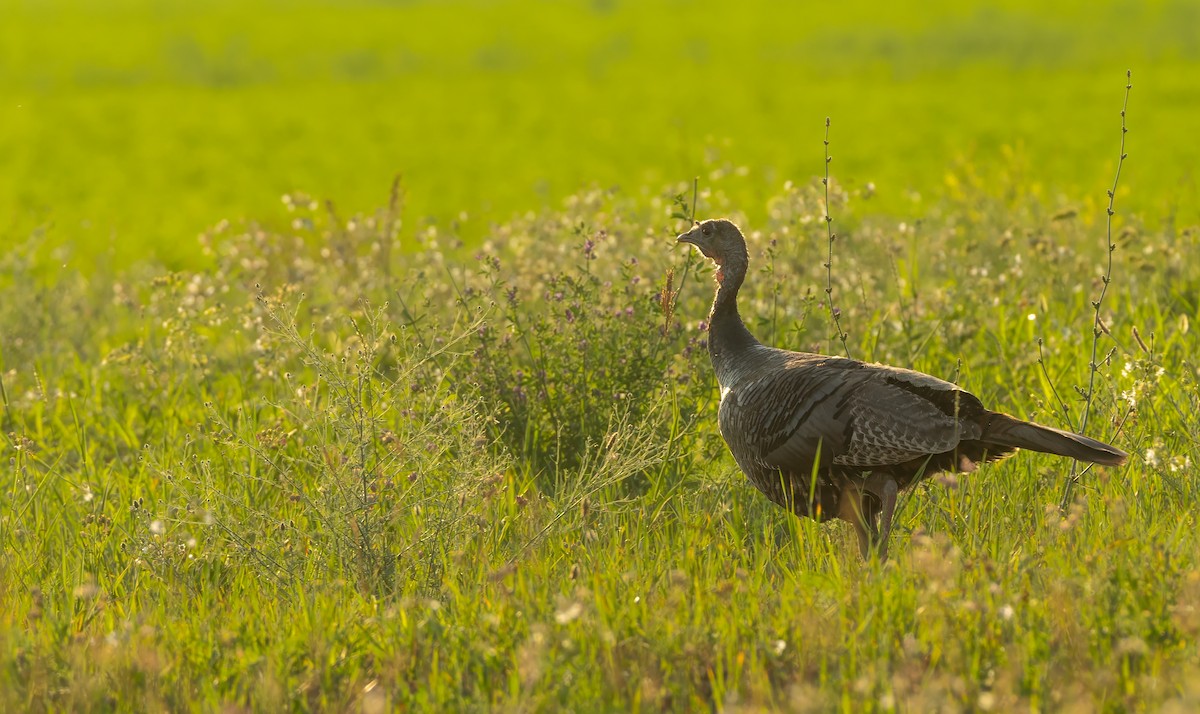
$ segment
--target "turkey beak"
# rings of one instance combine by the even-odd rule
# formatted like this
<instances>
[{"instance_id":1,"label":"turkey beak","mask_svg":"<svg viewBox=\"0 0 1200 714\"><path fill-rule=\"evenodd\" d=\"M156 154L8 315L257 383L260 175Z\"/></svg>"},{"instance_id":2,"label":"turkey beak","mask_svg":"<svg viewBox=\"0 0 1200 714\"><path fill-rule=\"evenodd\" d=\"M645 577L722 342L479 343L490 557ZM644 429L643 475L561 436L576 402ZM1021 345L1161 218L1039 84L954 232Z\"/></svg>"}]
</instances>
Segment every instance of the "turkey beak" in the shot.
<instances>
[{"instance_id":1,"label":"turkey beak","mask_svg":"<svg viewBox=\"0 0 1200 714\"><path fill-rule=\"evenodd\" d=\"M702 249L701 242L701 234L698 229L694 229L679 235L677 238L677 243L688 243Z\"/></svg>"}]
</instances>

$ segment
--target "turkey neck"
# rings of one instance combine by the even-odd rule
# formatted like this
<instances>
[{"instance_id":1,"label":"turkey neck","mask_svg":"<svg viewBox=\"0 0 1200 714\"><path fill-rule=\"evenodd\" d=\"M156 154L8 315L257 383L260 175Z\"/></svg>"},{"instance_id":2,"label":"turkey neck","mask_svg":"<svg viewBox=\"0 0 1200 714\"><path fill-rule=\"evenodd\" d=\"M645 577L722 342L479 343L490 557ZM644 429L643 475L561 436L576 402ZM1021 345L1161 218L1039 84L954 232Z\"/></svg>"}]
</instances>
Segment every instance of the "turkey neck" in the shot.
<instances>
[{"instance_id":1,"label":"turkey neck","mask_svg":"<svg viewBox=\"0 0 1200 714\"><path fill-rule=\"evenodd\" d=\"M748 257L744 248L740 252L725 259L720 269L724 276L719 284L709 316L709 352L719 383L723 386L729 386L737 377L739 360L737 355L760 344L750 333L743 323L737 308L737 294L744 280L748 265Z\"/></svg>"}]
</instances>

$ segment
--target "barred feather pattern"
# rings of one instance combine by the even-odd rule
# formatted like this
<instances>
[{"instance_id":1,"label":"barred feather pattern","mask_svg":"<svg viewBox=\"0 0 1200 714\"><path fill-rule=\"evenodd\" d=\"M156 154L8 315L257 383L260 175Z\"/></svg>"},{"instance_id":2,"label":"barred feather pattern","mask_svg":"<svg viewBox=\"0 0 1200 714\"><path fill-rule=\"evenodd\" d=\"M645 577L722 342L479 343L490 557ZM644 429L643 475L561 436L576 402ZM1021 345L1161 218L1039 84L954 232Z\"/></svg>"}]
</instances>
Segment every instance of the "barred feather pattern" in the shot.
<instances>
[{"instance_id":1,"label":"barred feather pattern","mask_svg":"<svg viewBox=\"0 0 1200 714\"><path fill-rule=\"evenodd\" d=\"M719 429L741 471L772 501L799 515L823 519L837 517L840 494L850 486L869 498L875 496L862 487L870 473L889 475L901 491L924 477L941 471L971 469L977 464L1006 457L1021 447L1108 465L1123 464L1128 454L1100 441L1024 421L985 408L978 398L949 382L919 372L833 356L788 351L762 345L748 332L737 311L736 296L748 269L747 251L742 233L729 221L718 219L699 224L678 239L695 245L718 265L718 287L709 318L709 352L721 390Z\"/></svg>"}]
</instances>

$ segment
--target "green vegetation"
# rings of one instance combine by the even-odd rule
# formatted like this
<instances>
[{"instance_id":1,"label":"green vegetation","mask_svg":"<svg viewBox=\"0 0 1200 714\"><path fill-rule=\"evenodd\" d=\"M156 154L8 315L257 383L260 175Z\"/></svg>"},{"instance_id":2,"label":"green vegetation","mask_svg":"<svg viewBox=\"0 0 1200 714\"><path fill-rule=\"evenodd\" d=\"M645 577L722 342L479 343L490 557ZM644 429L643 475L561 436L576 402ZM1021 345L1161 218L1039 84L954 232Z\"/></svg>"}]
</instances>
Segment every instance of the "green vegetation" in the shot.
<instances>
[{"instance_id":1,"label":"green vegetation","mask_svg":"<svg viewBox=\"0 0 1200 714\"><path fill-rule=\"evenodd\" d=\"M1014 3L909 16L854 3L781 12L664 2L355 4L45 4L6 7L0 46L0 210L10 213L0 271L0 704L13 710L756 710L839 711L1194 710L1200 701L1200 543L1195 539L1200 389L1193 324L1200 314L1193 142L1183 134L1197 101L1188 83L1200 60L1187 3L1067 10ZM1025 453L973 473L930 480L901 502L889 564L861 563L850 527L794 519L759 496L736 470L715 428L717 395L703 340L712 271L671 239L695 215L731 217L747 230L753 264L741 309L762 341L824 352L842 348L822 299L829 279L854 355L954 378L994 407L1050 424L1087 430L1135 454L1122 470L1078 469L1063 460ZM1135 67L1127 159L1115 200L1111 281L1106 284L1107 188L1117 167L1122 73ZM821 138L832 115L834 268L828 277ZM1103 321L1091 370L1095 314Z\"/></svg>"},{"instance_id":2,"label":"green vegetation","mask_svg":"<svg viewBox=\"0 0 1200 714\"><path fill-rule=\"evenodd\" d=\"M840 144L834 169L850 186L877 185L877 201L887 212L918 216L946 190L947 169L965 165L999 195L1015 181L1052 202L1060 196L1101 196L1115 159L1110 151L1113 77L1133 66L1139 76L1138 162L1130 166L1126 209L1187 226L1197 221L1195 118L1200 110L1193 79L1200 73L1197 6L1188 0L1110 4L1008 0L981 6L943 0L912 6L863 0L828 3L638 1L405 2L69 0L3 1L0 7L0 241L16 242L41 227L81 265L153 257L179 268L197 266L194 236L219 219L282 220L279 195L301 189L348 212L373 210L396 172L406 176L410 226L467 215L465 236L480 241L491 222L549 206L582 188L619 186L630 195L712 171L736 171L724 190L756 221L785 180L803 180L819 171L821 121L830 115Z\"/></svg>"},{"instance_id":3,"label":"green vegetation","mask_svg":"<svg viewBox=\"0 0 1200 714\"><path fill-rule=\"evenodd\" d=\"M335 224L296 198L297 232L219 230L209 238L217 270L160 275L131 271L108 283L73 274L41 289L18 253L6 259L4 387L8 439L0 582L3 696L9 705L72 709L241 705L264 710L391 706L613 709L760 705L802 709L1057 708L1076 702L1129 710L1194 695L1200 571L1195 533L1198 394L1193 334L1200 269L1182 257L1199 248L1196 231L1174 237L1125 221L1103 319L1114 336L1102 338L1092 432L1140 454L1127 469L1084 472L1065 509L1058 508L1070 471L1065 462L1027 453L972 475L929 482L903 503L892 564L861 565L849 529L796 520L765 502L734 469L715 430L715 393L698 325L710 287L663 233L671 203L590 191L558 211L498 226L476 259L454 260L455 236L431 228L402 256L391 210ZM1054 424L1076 424L1081 408L1071 385L1086 385L1092 298L1098 290L1102 226L1066 211L974 195L915 226L858 214L863 197L834 191L839 241L835 287L856 354L953 376L991 403ZM745 308L764 339L820 348L830 331L814 297L824 287L822 205L817 183L779 194L753 238L757 272ZM701 193L701 213L740 215L715 185ZM681 291L673 315L661 292L667 284ZM1070 400L1061 413L1053 389Z\"/></svg>"}]
</instances>

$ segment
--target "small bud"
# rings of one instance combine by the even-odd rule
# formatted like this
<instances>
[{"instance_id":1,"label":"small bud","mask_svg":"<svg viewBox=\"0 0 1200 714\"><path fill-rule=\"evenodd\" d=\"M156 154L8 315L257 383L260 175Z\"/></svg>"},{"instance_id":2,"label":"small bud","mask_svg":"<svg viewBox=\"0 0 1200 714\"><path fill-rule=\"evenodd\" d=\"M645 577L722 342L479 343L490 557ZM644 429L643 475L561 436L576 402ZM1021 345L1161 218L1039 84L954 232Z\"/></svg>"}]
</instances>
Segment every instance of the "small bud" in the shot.
<instances>
[{"instance_id":1,"label":"small bud","mask_svg":"<svg viewBox=\"0 0 1200 714\"><path fill-rule=\"evenodd\" d=\"M1138 345L1144 353L1148 354L1152 354L1152 350L1149 349L1143 340L1136 326L1132 327L1132 333L1135 340Z\"/></svg>"}]
</instances>

